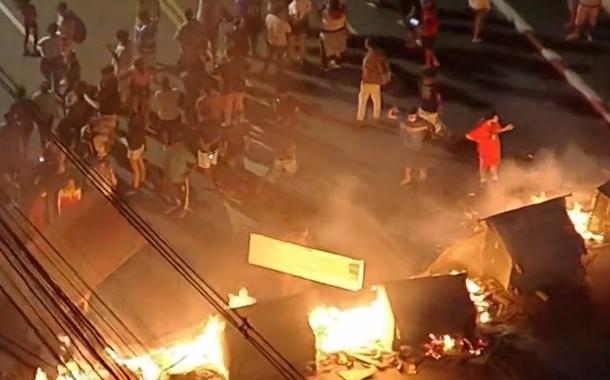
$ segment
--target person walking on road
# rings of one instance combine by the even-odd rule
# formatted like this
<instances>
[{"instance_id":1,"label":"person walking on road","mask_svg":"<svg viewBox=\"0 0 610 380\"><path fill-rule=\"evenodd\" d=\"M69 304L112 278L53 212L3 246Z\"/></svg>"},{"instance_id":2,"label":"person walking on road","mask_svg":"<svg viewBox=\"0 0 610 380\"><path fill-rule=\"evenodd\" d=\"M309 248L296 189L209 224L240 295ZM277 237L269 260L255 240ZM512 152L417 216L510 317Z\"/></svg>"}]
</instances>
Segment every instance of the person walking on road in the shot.
<instances>
[{"instance_id":1,"label":"person walking on road","mask_svg":"<svg viewBox=\"0 0 610 380\"><path fill-rule=\"evenodd\" d=\"M479 121L476 126L467 133L465 137L469 140L474 141L477 145L477 149L479 161L479 172L481 185L487 183L488 172L492 175L492 180L497 182L499 180L498 171L501 159L501 149L500 134L514 129L514 125L508 124L502 127L498 114L493 111L488 117Z\"/></svg>"},{"instance_id":2,"label":"person walking on road","mask_svg":"<svg viewBox=\"0 0 610 380\"><path fill-rule=\"evenodd\" d=\"M434 132L439 135L443 135L446 130L440 116L442 105L442 98L438 83L435 77L435 72L430 70L426 70L423 75L420 86L420 105L418 111L419 116L430 123L434 126Z\"/></svg>"},{"instance_id":3,"label":"person walking on road","mask_svg":"<svg viewBox=\"0 0 610 380\"><path fill-rule=\"evenodd\" d=\"M211 65L215 66L218 54L219 44L220 27L223 19L227 18L228 12L220 3L218 0L198 0L198 5L196 17L203 27L204 35L211 60Z\"/></svg>"},{"instance_id":4,"label":"person walking on road","mask_svg":"<svg viewBox=\"0 0 610 380\"><path fill-rule=\"evenodd\" d=\"M113 139L118 125L117 115L121 106L121 99L119 89L119 82L112 66L109 65L101 69L101 78L98 89L98 100L99 124L102 131Z\"/></svg>"},{"instance_id":5,"label":"person walking on road","mask_svg":"<svg viewBox=\"0 0 610 380\"><path fill-rule=\"evenodd\" d=\"M67 55L74 49L74 43L83 43L87 35L87 31L82 19L69 8L66 2L63 1L58 3L56 10L58 15L57 24L59 28L59 31L63 38L63 43L64 54Z\"/></svg>"},{"instance_id":6,"label":"person walking on road","mask_svg":"<svg viewBox=\"0 0 610 380\"><path fill-rule=\"evenodd\" d=\"M204 27L195 17L195 13L192 8L187 8L184 13L185 21L180 27L173 39L178 43L180 51L179 66L184 70L188 70L192 65L201 61L200 57L204 40Z\"/></svg>"},{"instance_id":7,"label":"person walking on road","mask_svg":"<svg viewBox=\"0 0 610 380\"><path fill-rule=\"evenodd\" d=\"M579 0L579 2L576 13L573 32L567 36L567 40L571 41L580 38L583 28L588 41L592 41L592 37L591 33L596 25L602 4L602 0Z\"/></svg>"},{"instance_id":8,"label":"person walking on road","mask_svg":"<svg viewBox=\"0 0 610 380\"><path fill-rule=\"evenodd\" d=\"M234 49L232 49L225 60L218 66L218 72L222 80L223 95L224 103L223 109L224 113L224 126L230 126L235 122L242 123L245 119L245 108L244 104L246 93L246 86L245 77L248 64L244 56L240 54Z\"/></svg>"},{"instance_id":9,"label":"person walking on road","mask_svg":"<svg viewBox=\"0 0 610 380\"><path fill-rule=\"evenodd\" d=\"M311 0L292 0L288 9L292 32L289 36L289 56L295 63L302 64L304 59L306 48L305 44L306 40L306 35L309 28L309 17L312 7Z\"/></svg>"},{"instance_id":10,"label":"person walking on road","mask_svg":"<svg viewBox=\"0 0 610 380\"><path fill-rule=\"evenodd\" d=\"M412 170L417 170L418 174L418 179L423 182L427 179L427 171L428 167L426 160L424 147L425 141L432 134L433 126L428 122L419 116L417 108L411 109L408 113L400 111L396 106L388 111L388 118L400 121L400 134L404 150L404 176L400 183L403 187L411 184L413 180Z\"/></svg>"},{"instance_id":11,"label":"person walking on road","mask_svg":"<svg viewBox=\"0 0 610 380\"><path fill-rule=\"evenodd\" d=\"M270 13L265 17L265 22L267 34L267 57L266 57L263 69L263 73L267 72L269 66L271 62L275 63L279 72L283 72L283 62L287 53L288 37L292 30L291 26L285 19L282 9L278 4L273 4Z\"/></svg>"},{"instance_id":12,"label":"person walking on road","mask_svg":"<svg viewBox=\"0 0 610 380\"><path fill-rule=\"evenodd\" d=\"M127 74L129 81L129 98L130 112L134 112L138 113L142 116L142 120L145 130L150 126L150 105L152 81L153 81L152 73L146 64L143 58L139 57L135 61L133 66Z\"/></svg>"},{"instance_id":13,"label":"person walking on road","mask_svg":"<svg viewBox=\"0 0 610 380\"><path fill-rule=\"evenodd\" d=\"M491 9L491 5L490 0L469 0L469 6L474 14L473 35L472 43L478 43L482 42L481 33L484 23Z\"/></svg>"},{"instance_id":14,"label":"person walking on road","mask_svg":"<svg viewBox=\"0 0 610 380\"><path fill-rule=\"evenodd\" d=\"M357 121L362 123L365 119L368 101L371 97L373 104L373 117L376 121L380 118L382 103L381 90L382 86L388 84L390 80L390 72L389 63L384 53L373 39L367 38L365 42L367 53L363 60L362 67L362 77L358 99Z\"/></svg>"},{"instance_id":15,"label":"person walking on road","mask_svg":"<svg viewBox=\"0 0 610 380\"><path fill-rule=\"evenodd\" d=\"M18 0L17 4L22 15L23 19L24 32L23 54L24 56L37 55L36 47L38 42L38 33L37 10L30 0ZM29 47L30 45L30 39L32 37L34 49L31 51Z\"/></svg>"},{"instance_id":16,"label":"person walking on road","mask_svg":"<svg viewBox=\"0 0 610 380\"><path fill-rule=\"evenodd\" d=\"M258 49L258 38L263 26L262 17L262 0L236 0L237 17L243 19L245 32L248 36L249 44L249 51L251 55L256 56Z\"/></svg>"},{"instance_id":17,"label":"person walking on road","mask_svg":"<svg viewBox=\"0 0 610 380\"><path fill-rule=\"evenodd\" d=\"M438 60L434 52L434 43L438 33L439 27L439 20L434 2L431 0L426 0L422 7L421 22L421 34L422 44L424 51L424 66L426 68L439 66Z\"/></svg>"},{"instance_id":18,"label":"person walking on road","mask_svg":"<svg viewBox=\"0 0 610 380\"><path fill-rule=\"evenodd\" d=\"M330 0L321 12L322 25L322 29L319 36L320 42L320 56L323 69L335 69L340 68L342 57L347 48L347 40L348 36L345 6L340 0Z\"/></svg>"},{"instance_id":19,"label":"person walking on road","mask_svg":"<svg viewBox=\"0 0 610 380\"><path fill-rule=\"evenodd\" d=\"M38 43L37 47L41 56L40 69L43 76L52 86L54 92L59 94L61 80L65 78L66 68L65 59L61 37L58 32L58 28L55 23L51 23L47 29L47 36L43 37Z\"/></svg>"}]
</instances>

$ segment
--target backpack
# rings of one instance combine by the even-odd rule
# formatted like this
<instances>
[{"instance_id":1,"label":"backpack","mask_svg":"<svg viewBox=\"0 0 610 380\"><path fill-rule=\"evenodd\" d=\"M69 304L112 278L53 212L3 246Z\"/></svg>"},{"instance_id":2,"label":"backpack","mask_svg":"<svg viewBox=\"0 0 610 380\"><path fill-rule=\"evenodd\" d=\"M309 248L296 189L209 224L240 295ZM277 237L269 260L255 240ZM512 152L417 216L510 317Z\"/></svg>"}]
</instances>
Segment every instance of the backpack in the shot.
<instances>
[{"instance_id":1,"label":"backpack","mask_svg":"<svg viewBox=\"0 0 610 380\"><path fill-rule=\"evenodd\" d=\"M73 39L76 43L81 44L86 40L88 32L85 24L81 18L75 14L71 14L75 25L74 30L74 34Z\"/></svg>"}]
</instances>

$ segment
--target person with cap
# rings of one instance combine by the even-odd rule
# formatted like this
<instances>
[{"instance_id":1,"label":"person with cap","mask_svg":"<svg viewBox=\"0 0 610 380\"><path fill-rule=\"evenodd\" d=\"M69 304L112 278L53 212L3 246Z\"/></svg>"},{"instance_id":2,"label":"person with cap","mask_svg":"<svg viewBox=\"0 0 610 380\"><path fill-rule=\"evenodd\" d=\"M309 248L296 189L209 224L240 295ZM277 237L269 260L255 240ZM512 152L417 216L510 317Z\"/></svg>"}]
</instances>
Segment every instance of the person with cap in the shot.
<instances>
[{"instance_id":1,"label":"person with cap","mask_svg":"<svg viewBox=\"0 0 610 380\"><path fill-rule=\"evenodd\" d=\"M400 124L399 130L404 150L404 176L400 183L403 187L409 185L413 182L413 171L417 169L419 181L426 181L427 175L428 164L424 145L426 141L433 132L433 126L428 122L419 116L417 108L413 108L407 112L400 111L398 107L392 107L388 113L388 118L395 120L399 120Z\"/></svg>"}]
</instances>

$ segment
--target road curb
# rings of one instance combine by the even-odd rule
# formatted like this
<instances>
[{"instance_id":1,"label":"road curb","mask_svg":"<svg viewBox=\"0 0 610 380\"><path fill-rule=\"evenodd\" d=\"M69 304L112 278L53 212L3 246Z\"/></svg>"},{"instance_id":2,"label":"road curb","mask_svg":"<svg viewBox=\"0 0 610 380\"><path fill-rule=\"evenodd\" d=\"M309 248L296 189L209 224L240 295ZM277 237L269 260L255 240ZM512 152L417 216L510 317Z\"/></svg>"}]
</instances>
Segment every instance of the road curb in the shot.
<instances>
[{"instance_id":1,"label":"road curb","mask_svg":"<svg viewBox=\"0 0 610 380\"><path fill-rule=\"evenodd\" d=\"M528 40L549 63L562 75L571 86L581 93L594 109L604 120L610 127L610 112L599 95L586 83L578 73L568 68L561 56L556 51L546 48L535 35L535 30L504 0L491 0L496 8L502 13L504 17L514 24L516 29L528 39ZM610 10L610 0L604 0L604 4L607 10Z\"/></svg>"}]
</instances>

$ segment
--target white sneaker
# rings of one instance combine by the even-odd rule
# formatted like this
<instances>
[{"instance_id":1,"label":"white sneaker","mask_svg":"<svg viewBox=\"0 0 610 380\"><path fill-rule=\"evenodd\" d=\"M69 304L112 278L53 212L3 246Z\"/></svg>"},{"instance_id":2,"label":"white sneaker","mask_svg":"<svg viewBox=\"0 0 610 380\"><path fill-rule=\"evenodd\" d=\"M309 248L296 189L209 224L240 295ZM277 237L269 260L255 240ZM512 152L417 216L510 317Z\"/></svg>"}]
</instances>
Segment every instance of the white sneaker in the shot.
<instances>
[{"instance_id":1,"label":"white sneaker","mask_svg":"<svg viewBox=\"0 0 610 380\"><path fill-rule=\"evenodd\" d=\"M332 60L328 63L328 67L332 69L336 69L341 68L341 65L337 64L334 60Z\"/></svg>"}]
</instances>

